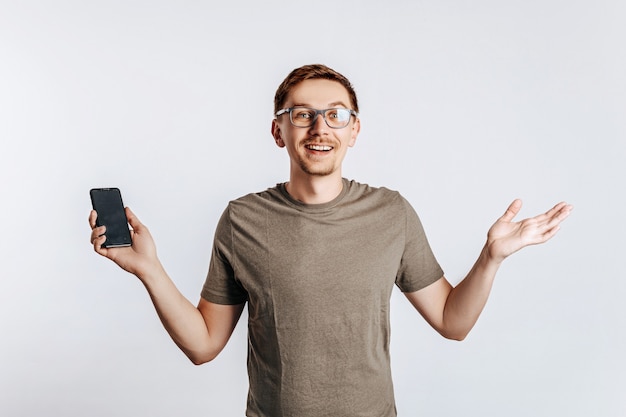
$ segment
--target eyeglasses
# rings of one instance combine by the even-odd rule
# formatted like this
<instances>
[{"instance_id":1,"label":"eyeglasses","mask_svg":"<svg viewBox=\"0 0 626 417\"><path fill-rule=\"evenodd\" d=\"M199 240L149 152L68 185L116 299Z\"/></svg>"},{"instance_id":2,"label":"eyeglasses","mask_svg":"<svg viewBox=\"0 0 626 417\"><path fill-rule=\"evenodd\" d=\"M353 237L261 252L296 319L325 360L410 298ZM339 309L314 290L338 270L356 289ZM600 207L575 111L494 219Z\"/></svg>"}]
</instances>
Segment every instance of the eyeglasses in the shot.
<instances>
[{"instance_id":1,"label":"eyeglasses","mask_svg":"<svg viewBox=\"0 0 626 417\"><path fill-rule=\"evenodd\" d=\"M337 129L346 127L349 123L352 116L358 117L358 113L353 110L344 108L333 108L320 110L304 107L293 107L279 110L275 115L276 118L285 113L289 113L290 121L294 126L304 128L313 126L316 120L318 115L322 115L323 118L327 125L331 128Z\"/></svg>"}]
</instances>

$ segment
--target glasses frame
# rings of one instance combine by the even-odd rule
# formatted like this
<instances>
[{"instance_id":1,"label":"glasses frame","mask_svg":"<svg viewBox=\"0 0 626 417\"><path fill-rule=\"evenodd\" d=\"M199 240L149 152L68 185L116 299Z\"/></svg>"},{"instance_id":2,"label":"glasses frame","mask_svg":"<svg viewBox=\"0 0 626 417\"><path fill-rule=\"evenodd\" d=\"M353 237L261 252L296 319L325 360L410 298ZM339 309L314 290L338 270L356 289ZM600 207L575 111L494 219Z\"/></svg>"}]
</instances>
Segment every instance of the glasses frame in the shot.
<instances>
[{"instance_id":1,"label":"glasses frame","mask_svg":"<svg viewBox=\"0 0 626 417\"><path fill-rule=\"evenodd\" d=\"M304 128L308 128L314 125L318 116L321 115L326 124L329 128L336 129L341 129L347 127L350 122L349 118L344 126L331 126L326 118L325 113L330 110L344 110L349 112L351 116L358 117L358 113L351 109L343 108L339 107L324 109L320 110L304 106L295 106L288 108L284 108L276 112L275 115L276 118L286 113L289 113L289 119L291 123L294 127ZM306 126L300 126L295 124L292 117L292 111L295 109L305 109L310 110L314 112L313 116L310 120L310 124Z\"/></svg>"}]
</instances>

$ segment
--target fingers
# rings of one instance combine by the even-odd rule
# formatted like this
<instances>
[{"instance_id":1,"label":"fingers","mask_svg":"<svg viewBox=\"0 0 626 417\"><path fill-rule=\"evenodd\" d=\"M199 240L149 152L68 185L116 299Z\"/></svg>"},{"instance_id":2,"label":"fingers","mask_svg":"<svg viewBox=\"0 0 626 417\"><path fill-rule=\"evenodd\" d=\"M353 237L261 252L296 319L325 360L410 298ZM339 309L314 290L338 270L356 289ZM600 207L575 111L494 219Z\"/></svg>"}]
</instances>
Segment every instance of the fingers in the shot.
<instances>
[{"instance_id":1,"label":"fingers","mask_svg":"<svg viewBox=\"0 0 626 417\"><path fill-rule=\"evenodd\" d=\"M91 210L89 216L88 220L90 225L91 229L95 228L96 225L97 213L95 210Z\"/></svg>"},{"instance_id":2,"label":"fingers","mask_svg":"<svg viewBox=\"0 0 626 417\"><path fill-rule=\"evenodd\" d=\"M106 233L106 226L97 226L96 223L97 217L97 213L95 210L91 210L88 220L90 226L92 230L90 236L90 242L93 246L96 252L102 254L103 250L102 246L106 240L105 231Z\"/></svg>"},{"instance_id":3,"label":"fingers","mask_svg":"<svg viewBox=\"0 0 626 417\"><path fill-rule=\"evenodd\" d=\"M551 217L552 217L557 213L562 210L566 207L572 207L566 204L568 203L562 202L560 202L546 212L545 215Z\"/></svg>"},{"instance_id":4,"label":"fingers","mask_svg":"<svg viewBox=\"0 0 626 417\"><path fill-rule=\"evenodd\" d=\"M564 202L560 202L550 209L544 213L534 217L539 221L550 222L554 219L562 218L563 219L567 217L572 208L572 206Z\"/></svg>"},{"instance_id":5,"label":"fingers","mask_svg":"<svg viewBox=\"0 0 626 417\"><path fill-rule=\"evenodd\" d=\"M95 210L91 210L88 220L90 226L92 230L90 237L90 244L94 244L97 239L103 236L106 230L105 226L96 226L97 213Z\"/></svg>"},{"instance_id":6,"label":"fingers","mask_svg":"<svg viewBox=\"0 0 626 417\"><path fill-rule=\"evenodd\" d=\"M565 202L560 202L546 212L525 220L533 220L541 224L548 225L550 228L559 223L568 217L573 207ZM518 214L522 206L522 201L519 199L514 200L500 219L504 221L512 221L514 217Z\"/></svg>"},{"instance_id":7,"label":"fingers","mask_svg":"<svg viewBox=\"0 0 626 417\"><path fill-rule=\"evenodd\" d=\"M97 236L93 238L92 239L92 244L94 248L94 250L98 253L102 253L103 249L102 246L106 240L106 236L104 235L100 235L102 236Z\"/></svg>"},{"instance_id":8,"label":"fingers","mask_svg":"<svg viewBox=\"0 0 626 417\"><path fill-rule=\"evenodd\" d=\"M95 245L98 242L100 247L103 244L106 239L105 232L106 232L106 228L105 226L101 226L99 227L95 227L92 231L90 237L90 242Z\"/></svg>"},{"instance_id":9,"label":"fingers","mask_svg":"<svg viewBox=\"0 0 626 417\"><path fill-rule=\"evenodd\" d=\"M548 219L547 224L549 228L555 227L567 218L570 214L574 206L568 204L564 202L560 202L554 207L545 214Z\"/></svg>"},{"instance_id":10,"label":"fingers","mask_svg":"<svg viewBox=\"0 0 626 417\"><path fill-rule=\"evenodd\" d=\"M503 215L501 216L500 220L502 221L511 222L513 219L519 212L522 206L522 200L520 199L515 199L509 206Z\"/></svg>"},{"instance_id":11,"label":"fingers","mask_svg":"<svg viewBox=\"0 0 626 417\"><path fill-rule=\"evenodd\" d=\"M106 240L106 226L97 226L97 213L95 210L91 210L88 220L89 224L92 229L90 236L90 242L93 246L96 252L107 257L108 249L102 247ZM135 233L140 230L145 234L149 236L149 232L132 211L126 206L125 211L129 223L131 227L131 239L134 239Z\"/></svg>"},{"instance_id":12,"label":"fingers","mask_svg":"<svg viewBox=\"0 0 626 417\"><path fill-rule=\"evenodd\" d=\"M536 239L536 243L542 243L547 241L557 234L560 229L560 223L568 217L573 207L565 202L561 202L556 205L545 213L528 220L528 225L534 232Z\"/></svg>"},{"instance_id":13,"label":"fingers","mask_svg":"<svg viewBox=\"0 0 626 417\"><path fill-rule=\"evenodd\" d=\"M97 227L93 229L91 234L90 241L93 246L95 252L104 256L107 250L101 246L105 243L106 239L105 233L106 229L103 225L102 227Z\"/></svg>"}]
</instances>

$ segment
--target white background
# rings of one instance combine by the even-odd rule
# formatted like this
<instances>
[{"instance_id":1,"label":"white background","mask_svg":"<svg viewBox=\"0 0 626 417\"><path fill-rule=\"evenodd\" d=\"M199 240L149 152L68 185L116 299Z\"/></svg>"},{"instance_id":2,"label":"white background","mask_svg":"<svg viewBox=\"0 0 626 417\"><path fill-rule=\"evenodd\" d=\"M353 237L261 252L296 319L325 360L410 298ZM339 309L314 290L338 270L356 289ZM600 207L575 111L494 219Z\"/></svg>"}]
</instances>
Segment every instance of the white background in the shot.
<instances>
[{"instance_id":1,"label":"white background","mask_svg":"<svg viewBox=\"0 0 626 417\"><path fill-rule=\"evenodd\" d=\"M275 146L269 132L274 90L291 69L307 63L324 63L347 75L355 85L361 102L362 134L343 165L346 177L399 190L418 210L435 252L450 281L459 282L481 250L487 229L516 196L525 201L520 218L538 214L563 199L576 207L554 241L516 254L502 267L486 310L468 339L461 343L444 340L429 328L398 291L392 298L392 360L399 416L626 416L626 367L624 243L626 100L626 5L619 0L579 1L250 1L211 2L187 1L0 1L0 175L3 194L0 215L0 414L4 416L243 416L247 389L245 316L224 352L212 363L195 368L168 338L140 282L94 253L89 243L89 188L119 186L126 202L151 229L164 264L183 293L196 303L206 273L214 228L227 201L287 180L288 162L285 151Z\"/></svg>"}]
</instances>

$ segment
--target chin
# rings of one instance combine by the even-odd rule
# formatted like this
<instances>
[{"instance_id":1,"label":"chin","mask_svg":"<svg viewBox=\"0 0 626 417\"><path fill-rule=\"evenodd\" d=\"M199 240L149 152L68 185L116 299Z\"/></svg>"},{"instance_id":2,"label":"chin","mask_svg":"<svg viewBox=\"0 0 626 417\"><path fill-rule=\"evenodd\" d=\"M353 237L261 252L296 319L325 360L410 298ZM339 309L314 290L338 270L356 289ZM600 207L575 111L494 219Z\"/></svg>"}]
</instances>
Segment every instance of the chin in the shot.
<instances>
[{"instance_id":1,"label":"chin","mask_svg":"<svg viewBox=\"0 0 626 417\"><path fill-rule=\"evenodd\" d=\"M328 176L333 174L337 171L336 170L335 168L314 168L306 166L301 166L302 170L307 174L311 176L315 176L320 177Z\"/></svg>"}]
</instances>

